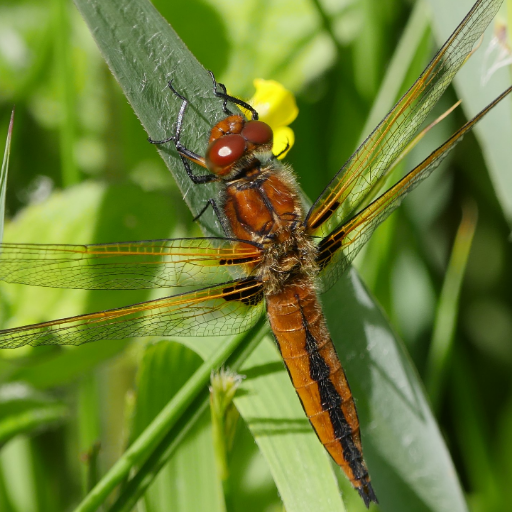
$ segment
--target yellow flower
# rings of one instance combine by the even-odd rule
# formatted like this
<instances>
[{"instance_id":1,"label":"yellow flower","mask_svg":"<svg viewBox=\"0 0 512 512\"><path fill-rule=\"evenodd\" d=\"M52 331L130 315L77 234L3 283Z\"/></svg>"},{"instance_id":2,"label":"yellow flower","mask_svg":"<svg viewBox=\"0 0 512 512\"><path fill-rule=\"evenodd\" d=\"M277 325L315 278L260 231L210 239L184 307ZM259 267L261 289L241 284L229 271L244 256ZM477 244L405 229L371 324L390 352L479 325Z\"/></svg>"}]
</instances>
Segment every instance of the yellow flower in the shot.
<instances>
[{"instance_id":1,"label":"yellow flower","mask_svg":"<svg viewBox=\"0 0 512 512\"><path fill-rule=\"evenodd\" d=\"M282 153L279 157L280 159L284 158L289 150L293 145L295 140L293 130L287 126L294 121L298 114L298 108L295 101L294 95L281 84L273 80L255 79L253 82L256 92L249 102L259 114L259 119L270 125L274 133L273 152L276 156Z\"/></svg>"}]
</instances>

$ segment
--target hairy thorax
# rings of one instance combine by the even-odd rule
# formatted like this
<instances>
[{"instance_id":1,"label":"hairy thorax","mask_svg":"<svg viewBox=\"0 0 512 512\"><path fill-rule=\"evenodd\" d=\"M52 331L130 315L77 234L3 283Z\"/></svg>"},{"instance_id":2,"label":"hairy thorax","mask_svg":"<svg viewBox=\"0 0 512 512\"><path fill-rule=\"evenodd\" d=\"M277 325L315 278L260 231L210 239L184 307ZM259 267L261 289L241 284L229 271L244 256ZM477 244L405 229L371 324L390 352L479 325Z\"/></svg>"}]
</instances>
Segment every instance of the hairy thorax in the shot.
<instances>
[{"instance_id":1,"label":"hairy thorax","mask_svg":"<svg viewBox=\"0 0 512 512\"><path fill-rule=\"evenodd\" d=\"M271 295L282 291L284 285L294 282L307 281L309 286L318 271L316 262L317 250L311 238L306 234L303 222L304 214L298 193L295 179L291 170L266 153L243 163L240 169L234 169L232 176L226 183L226 188L223 200L225 213L229 219L234 237L241 239L247 239L260 244L264 247L263 261L254 271L263 284L267 295Z\"/></svg>"}]
</instances>

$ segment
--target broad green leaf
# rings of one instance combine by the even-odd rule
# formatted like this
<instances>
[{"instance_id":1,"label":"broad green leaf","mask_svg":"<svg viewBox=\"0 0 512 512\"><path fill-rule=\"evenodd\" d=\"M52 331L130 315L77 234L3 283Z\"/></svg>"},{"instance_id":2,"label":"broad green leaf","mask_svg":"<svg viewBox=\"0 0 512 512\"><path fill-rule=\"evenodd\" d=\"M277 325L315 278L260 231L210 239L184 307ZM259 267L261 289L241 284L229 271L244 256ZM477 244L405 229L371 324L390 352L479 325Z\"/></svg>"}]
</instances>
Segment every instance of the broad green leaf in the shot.
<instances>
[{"instance_id":1,"label":"broad green leaf","mask_svg":"<svg viewBox=\"0 0 512 512\"><path fill-rule=\"evenodd\" d=\"M0 386L0 445L2 446L8 441L17 435L25 433L33 433L58 424L66 418L68 410L64 404L41 393L34 390L22 383L11 383Z\"/></svg>"},{"instance_id":2,"label":"broad green leaf","mask_svg":"<svg viewBox=\"0 0 512 512\"><path fill-rule=\"evenodd\" d=\"M495 191L509 225L512 223L512 173L510 173L510 163L512 159L512 114L512 100L508 98L475 127L475 133L481 147ZM463 100L462 106L468 118L472 117L510 85L510 74L509 67L504 67L491 74L490 71L497 53L490 45L493 34L494 21L492 22L483 39L479 50L473 55L454 79L454 84L458 97ZM437 43L443 42L473 4L473 0L463 0L456 2L446 2L442 0L428 0L432 13L432 23Z\"/></svg>"},{"instance_id":3,"label":"broad green leaf","mask_svg":"<svg viewBox=\"0 0 512 512\"><path fill-rule=\"evenodd\" d=\"M423 387L403 345L396 337L381 310L374 302L355 272L351 270L333 290L325 293L323 302L329 326L341 361L344 366L355 398L362 427L363 446L381 511L467 511L466 504L450 456L426 398ZM354 323L353 318L362 319Z\"/></svg>"},{"instance_id":4,"label":"broad green leaf","mask_svg":"<svg viewBox=\"0 0 512 512\"><path fill-rule=\"evenodd\" d=\"M363 443L367 448L370 469L383 510L410 510L411 503L425 510L465 510L462 495L445 446L426 403L421 386L410 363L379 310L352 273L327 298L328 319L335 339L347 344L341 354L361 409ZM121 1L105 3L81 0L76 2L106 59L133 107L151 137L157 139L169 135L181 103L164 85L172 77L174 86L190 100L183 137L184 142L193 150L202 152L210 125L223 116L217 100L213 98L209 77L151 5L145 1L129 2ZM301 507L318 510L318 498L310 494L311 489L320 489L330 496L335 490L330 472L295 466L286 467L286 479L279 476L285 470L280 461L287 460L290 442L300 444L304 439L302 432L298 433L289 428L282 434L288 441L273 443L272 457L267 458L288 511ZM161 149L162 156L174 173L187 202L196 214L207 199L217 194L213 187L192 185L183 172L173 147ZM274 400L298 403L291 385L287 383L266 396ZM211 216L200 220L209 234L219 232ZM275 354L256 360L258 366L275 364ZM259 399L247 397L249 405L244 411L258 408ZM261 380L258 393L267 393ZM259 436L258 442L262 447L266 440ZM271 406L266 417L272 421ZM270 454L270 448L262 449L264 453ZM310 431L309 436L314 442L314 434Z\"/></svg>"},{"instance_id":5,"label":"broad green leaf","mask_svg":"<svg viewBox=\"0 0 512 512\"><path fill-rule=\"evenodd\" d=\"M235 399L235 403L267 461L274 479L287 510L307 512L311 510L311 504L315 501L314 511L345 511L331 467L329 456L318 440L307 419L292 386L279 354L271 337L267 336L241 368L240 373L247 377L240 389L240 396ZM296 485L299 481L301 489Z\"/></svg>"},{"instance_id":6,"label":"broad green leaf","mask_svg":"<svg viewBox=\"0 0 512 512\"><path fill-rule=\"evenodd\" d=\"M83 0L78 0L76 4L88 25L103 55L144 127L152 139L159 140L172 134L175 121L182 102L167 88L167 82L172 79L174 88L185 96L190 102L186 112L186 127L182 133L182 142L192 150L202 152L210 126L226 115L222 111L222 101L214 100L212 82L208 73L192 55L167 22L148 1L127 2L122 0L106 4ZM219 195L219 186L211 185L194 186L183 170L182 163L173 146L171 142L159 148L162 157L174 176L186 202L195 216L199 213L208 199ZM209 233L221 234L221 229L212 212L208 211L201 218L201 226ZM140 144L148 144L142 140Z\"/></svg>"},{"instance_id":7,"label":"broad green leaf","mask_svg":"<svg viewBox=\"0 0 512 512\"><path fill-rule=\"evenodd\" d=\"M184 142L194 139L186 134L204 134L199 140L199 148L191 145L191 149L199 151L213 122L222 117L221 102L213 98L211 78L184 46L170 27L148 2L140 1L135 3L123 2L104 3L76 2L90 28L102 52L137 114L153 139L159 139L169 134L181 104L166 87L166 81L172 78L174 87L190 100L186 121L186 131L183 136ZM210 186L193 186L184 172L174 149L165 147L161 149L161 154L175 176L187 202L196 215L208 198L218 195ZM318 501L312 495L302 491L298 478L290 478L287 482L289 489L279 489L282 496L294 496L294 501L314 509ZM318 481L318 487L322 487L325 494L333 496L338 493L330 467L326 465L327 473L316 471L313 475L308 471L300 471L301 477ZM217 233L213 217L201 217L203 227L209 228L208 233ZM296 400L293 389L287 388L285 396ZM147 21L143 24L133 22L142 18ZM139 42L134 46L132 38L136 38ZM311 431L311 440L316 442ZM118 40L127 42L119 45Z\"/></svg>"}]
</instances>

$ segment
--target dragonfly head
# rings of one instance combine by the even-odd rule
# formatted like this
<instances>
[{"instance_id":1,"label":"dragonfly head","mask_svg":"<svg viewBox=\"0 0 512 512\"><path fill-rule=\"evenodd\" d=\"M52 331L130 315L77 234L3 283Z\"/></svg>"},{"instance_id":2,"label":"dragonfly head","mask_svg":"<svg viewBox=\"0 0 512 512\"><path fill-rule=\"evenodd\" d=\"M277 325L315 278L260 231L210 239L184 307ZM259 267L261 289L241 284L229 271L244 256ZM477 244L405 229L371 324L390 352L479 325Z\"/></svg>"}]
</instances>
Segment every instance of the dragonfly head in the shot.
<instances>
[{"instance_id":1,"label":"dragonfly head","mask_svg":"<svg viewBox=\"0 0 512 512\"><path fill-rule=\"evenodd\" d=\"M273 136L273 132L270 126L264 122L255 120L249 121L238 115L231 115L221 121L215 125L210 134L209 145L206 151L205 158L207 168L213 173L221 177L229 174L233 165L239 161L242 157L256 151L268 151L272 149Z\"/></svg>"}]
</instances>

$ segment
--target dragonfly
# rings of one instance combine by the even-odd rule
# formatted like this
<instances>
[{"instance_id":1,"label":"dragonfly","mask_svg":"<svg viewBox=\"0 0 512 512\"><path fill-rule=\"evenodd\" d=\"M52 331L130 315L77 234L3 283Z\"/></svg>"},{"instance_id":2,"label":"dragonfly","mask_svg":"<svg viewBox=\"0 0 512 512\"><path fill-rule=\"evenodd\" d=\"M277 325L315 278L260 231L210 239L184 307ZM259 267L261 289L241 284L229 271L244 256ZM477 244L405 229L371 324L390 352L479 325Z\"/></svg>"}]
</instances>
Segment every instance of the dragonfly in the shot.
<instances>
[{"instance_id":1,"label":"dragonfly","mask_svg":"<svg viewBox=\"0 0 512 512\"><path fill-rule=\"evenodd\" d=\"M174 135L155 144L174 144L190 179L197 187L215 181L221 183L222 197L208 200L199 215L212 207L226 236L82 245L65 245L6 243L0 245L0 279L6 282L59 288L120 290L181 287L196 288L192 291L109 310L0 331L0 348L47 345L79 345L88 342L150 336L222 336L240 333L252 328L265 313L300 401L319 439L359 493L367 507L377 499L363 455L359 420L347 379L331 339L318 296L336 282L377 228L400 204L406 194L428 177L461 139L485 115L512 91L510 87L389 189L372 200L385 175L404 152L450 82L467 59L500 6L503 0L479 0L410 88L338 172L307 211L302 204L293 172L272 154L272 128L258 120L258 112L248 104L227 94L225 86L213 80L213 96L224 116L211 130L204 157L186 147L180 139L185 126L187 99L168 84L181 103ZM230 111L227 104L238 105L250 113L250 119ZM195 174L193 165L208 169L208 174Z\"/></svg>"}]
</instances>

